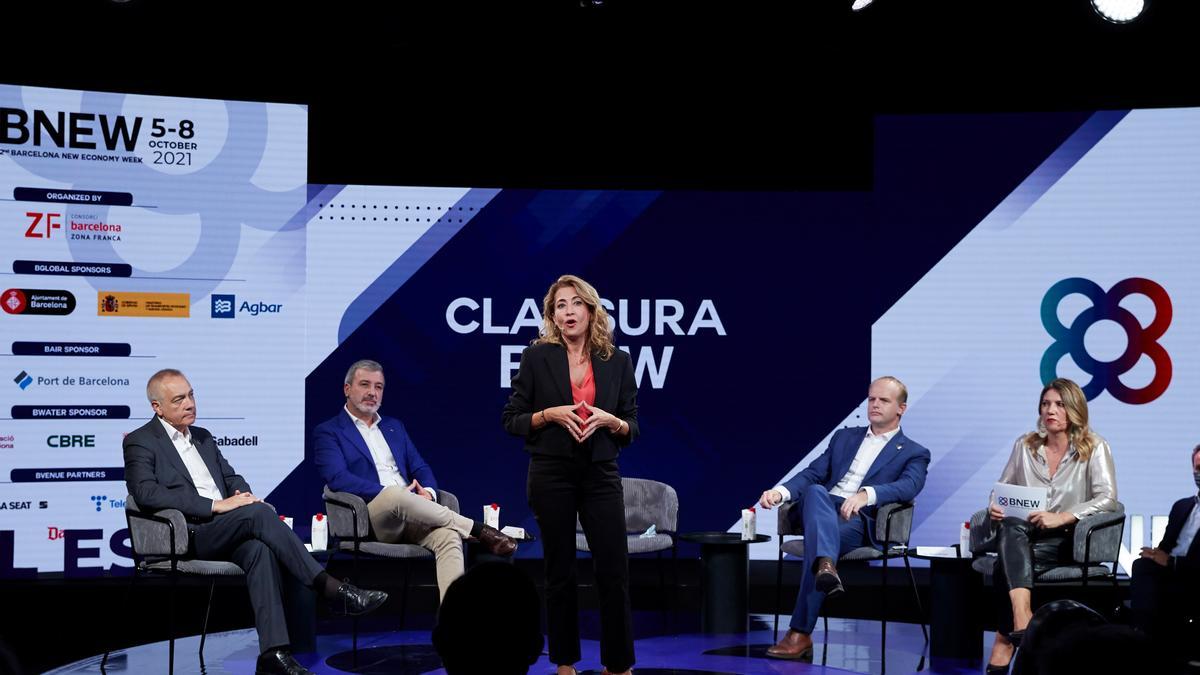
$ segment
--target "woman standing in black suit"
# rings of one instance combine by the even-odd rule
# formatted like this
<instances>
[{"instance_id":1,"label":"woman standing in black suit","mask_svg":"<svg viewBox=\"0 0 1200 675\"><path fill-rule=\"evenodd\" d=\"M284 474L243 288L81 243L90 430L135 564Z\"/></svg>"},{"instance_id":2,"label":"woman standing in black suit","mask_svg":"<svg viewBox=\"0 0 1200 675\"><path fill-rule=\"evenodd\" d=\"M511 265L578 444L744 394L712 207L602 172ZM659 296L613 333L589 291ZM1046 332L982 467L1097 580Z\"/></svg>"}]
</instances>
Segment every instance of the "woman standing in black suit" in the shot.
<instances>
[{"instance_id":1,"label":"woman standing in black suit","mask_svg":"<svg viewBox=\"0 0 1200 675\"><path fill-rule=\"evenodd\" d=\"M614 348L608 315L594 287L574 275L563 275L552 284L544 298L541 336L523 353L502 418L506 431L523 438L531 456L526 493L543 538L550 659L558 666L557 675L573 675L580 653L575 566L575 526L577 514L592 553L600 604L601 632L601 660L608 674L630 673L634 660L628 580L628 558L622 484L616 460L621 448L638 436L636 378L629 355Z\"/></svg>"}]
</instances>

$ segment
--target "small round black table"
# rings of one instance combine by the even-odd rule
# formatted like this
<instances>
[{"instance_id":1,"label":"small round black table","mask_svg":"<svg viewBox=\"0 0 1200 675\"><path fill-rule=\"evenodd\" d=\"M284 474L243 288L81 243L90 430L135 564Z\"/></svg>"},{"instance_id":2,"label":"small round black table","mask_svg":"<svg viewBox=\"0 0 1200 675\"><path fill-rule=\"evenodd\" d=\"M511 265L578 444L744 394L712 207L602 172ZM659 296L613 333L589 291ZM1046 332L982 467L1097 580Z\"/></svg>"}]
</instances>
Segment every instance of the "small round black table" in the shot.
<instances>
[{"instance_id":1,"label":"small round black table","mask_svg":"<svg viewBox=\"0 0 1200 675\"><path fill-rule=\"evenodd\" d=\"M701 618L703 631L710 633L743 633L747 631L748 613L747 607L748 587L748 544L770 541L768 535L758 535L752 540L742 540L740 533L716 532L697 532L680 534L680 539L701 545L701 585L702 607Z\"/></svg>"},{"instance_id":2,"label":"small round black table","mask_svg":"<svg viewBox=\"0 0 1200 675\"><path fill-rule=\"evenodd\" d=\"M978 662L983 656L983 635L982 618L976 608L985 605L981 575L972 570L972 559L968 552L967 557L961 557L957 545L945 547L930 547L920 546L909 549L908 557L930 561L930 656L935 659L948 658Z\"/></svg>"}]
</instances>

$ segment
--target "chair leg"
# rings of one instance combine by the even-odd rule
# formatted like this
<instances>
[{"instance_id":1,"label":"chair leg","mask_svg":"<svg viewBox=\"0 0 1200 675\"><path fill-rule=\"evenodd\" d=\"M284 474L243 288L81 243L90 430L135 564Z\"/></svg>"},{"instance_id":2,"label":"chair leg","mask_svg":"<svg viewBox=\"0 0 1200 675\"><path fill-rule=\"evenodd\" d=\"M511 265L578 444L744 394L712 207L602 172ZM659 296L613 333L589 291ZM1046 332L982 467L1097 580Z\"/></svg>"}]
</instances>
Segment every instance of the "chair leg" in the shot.
<instances>
[{"instance_id":1,"label":"chair leg","mask_svg":"<svg viewBox=\"0 0 1200 675\"><path fill-rule=\"evenodd\" d=\"M881 675L886 672L886 656L887 618L888 606L887 602L888 588L887 579L888 575L889 559L888 555L885 553L882 563L882 587L880 595L881 603ZM885 542L885 547L887 546L887 542Z\"/></svg>"},{"instance_id":2,"label":"chair leg","mask_svg":"<svg viewBox=\"0 0 1200 675\"><path fill-rule=\"evenodd\" d=\"M176 595L178 579L178 573L172 569L170 576L169 608L168 613L169 649L169 675L173 675L173 670L175 650L175 628L174 626Z\"/></svg>"},{"instance_id":3,"label":"chair leg","mask_svg":"<svg viewBox=\"0 0 1200 675\"><path fill-rule=\"evenodd\" d=\"M782 608L782 584L783 552L781 546L778 553L775 598L776 599L773 634L773 640L778 642L779 615Z\"/></svg>"},{"instance_id":4,"label":"chair leg","mask_svg":"<svg viewBox=\"0 0 1200 675\"><path fill-rule=\"evenodd\" d=\"M827 662L828 647L830 640L828 622L828 618L825 607L822 607L821 614L823 622L823 631L822 666L825 666Z\"/></svg>"},{"instance_id":5,"label":"chair leg","mask_svg":"<svg viewBox=\"0 0 1200 675\"><path fill-rule=\"evenodd\" d=\"M665 590L666 590L663 558L661 550L657 552L657 568L659 580L659 600L661 608L663 632L666 633L668 626L668 610Z\"/></svg>"},{"instance_id":6,"label":"chair leg","mask_svg":"<svg viewBox=\"0 0 1200 675\"><path fill-rule=\"evenodd\" d=\"M675 624L677 631L679 626L680 602L680 598L679 594L680 582L677 552L677 547L673 539L672 548L672 573L673 577L672 596L672 602L675 609Z\"/></svg>"},{"instance_id":7,"label":"chair leg","mask_svg":"<svg viewBox=\"0 0 1200 675\"><path fill-rule=\"evenodd\" d=\"M138 575L138 570L137 563L135 560L129 583L127 587L124 606L127 613L132 601L132 590ZM101 671L104 672L107 664L108 659L113 648L114 639L110 636L107 642L107 647L100 664Z\"/></svg>"},{"instance_id":8,"label":"chair leg","mask_svg":"<svg viewBox=\"0 0 1200 675\"><path fill-rule=\"evenodd\" d=\"M358 644L359 617L356 615L352 617L352 665L356 670L357 666ZM358 575L359 550L356 542L353 553L352 567L355 580L359 580Z\"/></svg>"},{"instance_id":9,"label":"chair leg","mask_svg":"<svg viewBox=\"0 0 1200 675\"><path fill-rule=\"evenodd\" d=\"M206 607L199 648L200 661L203 662L203 655L207 632L207 628L211 610L215 587L215 577L210 580L210 591Z\"/></svg>"},{"instance_id":10,"label":"chair leg","mask_svg":"<svg viewBox=\"0 0 1200 675\"><path fill-rule=\"evenodd\" d=\"M921 623L922 632L924 637L925 643L928 644L929 640L926 617L915 580L907 553L904 557L904 563L907 570L910 582Z\"/></svg>"},{"instance_id":11,"label":"chair leg","mask_svg":"<svg viewBox=\"0 0 1200 675\"><path fill-rule=\"evenodd\" d=\"M406 612L408 602L409 580L411 562L409 559L405 559L402 569L402 589L399 613L399 627L402 632L405 628Z\"/></svg>"},{"instance_id":12,"label":"chair leg","mask_svg":"<svg viewBox=\"0 0 1200 675\"><path fill-rule=\"evenodd\" d=\"M1121 599L1120 592L1117 580L1117 570L1118 562L1114 561L1111 575L1113 594L1112 611L1114 616L1118 616L1119 614L1117 610L1123 607Z\"/></svg>"}]
</instances>

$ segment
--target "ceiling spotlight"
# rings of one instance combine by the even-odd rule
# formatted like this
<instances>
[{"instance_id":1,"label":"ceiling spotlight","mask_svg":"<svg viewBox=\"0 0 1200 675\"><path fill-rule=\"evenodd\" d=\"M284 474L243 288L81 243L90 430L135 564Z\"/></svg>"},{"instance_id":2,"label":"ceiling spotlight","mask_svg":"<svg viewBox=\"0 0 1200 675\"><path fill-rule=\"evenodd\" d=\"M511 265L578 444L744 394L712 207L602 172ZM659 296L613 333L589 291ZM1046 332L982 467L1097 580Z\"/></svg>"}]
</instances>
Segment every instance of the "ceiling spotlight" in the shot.
<instances>
[{"instance_id":1,"label":"ceiling spotlight","mask_svg":"<svg viewBox=\"0 0 1200 675\"><path fill-rule=\"evenodd\" d=\"M873 3L873 0L854 0L851 7L852 11L860 11Z\"/></svg>"},{"instance_id":2,"label":"ceiling spotlight","mask_svg":"<svg viewBox=\"0 0 1200 675\"><path fill-rule=\"evenodd\" d=\"M1146 0L1091 0L1092 7L1102 18L1113 23L1123 24L1133 21L1143 13L1147 4Z\"/></svg>"}]
</instances>

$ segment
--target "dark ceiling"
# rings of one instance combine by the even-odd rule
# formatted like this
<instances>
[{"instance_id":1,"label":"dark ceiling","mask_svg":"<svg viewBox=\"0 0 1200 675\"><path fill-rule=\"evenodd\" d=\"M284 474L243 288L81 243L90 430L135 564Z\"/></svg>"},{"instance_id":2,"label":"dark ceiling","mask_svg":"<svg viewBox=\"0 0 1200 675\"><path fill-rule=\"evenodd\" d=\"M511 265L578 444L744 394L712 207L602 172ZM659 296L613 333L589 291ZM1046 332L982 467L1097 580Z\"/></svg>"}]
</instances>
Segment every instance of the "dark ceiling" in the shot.
<instances>
[{"instance_id":1,"label":"dark ceiling","mask_svg":"<svg viewBox=\"0 0 1200 675\"><path fill-rule=\"evenodd\" d=\"M312 182L423 185L749 189L866 189L871 179L872 118L877 114L906 113L1065 110L1200 105L1190 45L1194 45L1200 2L1153 0L1143 18L1121 27L1101 21L1086 0L880 0L863 12L849 12L850 0L795 0L789 3L616 0L582 8L578 0L553 2L421 3L201 1L193 0L41 0L28 9L7 11L0 82L142 93L305 103L310 109L310 178Z\"/></svg>"}]
</instances>

